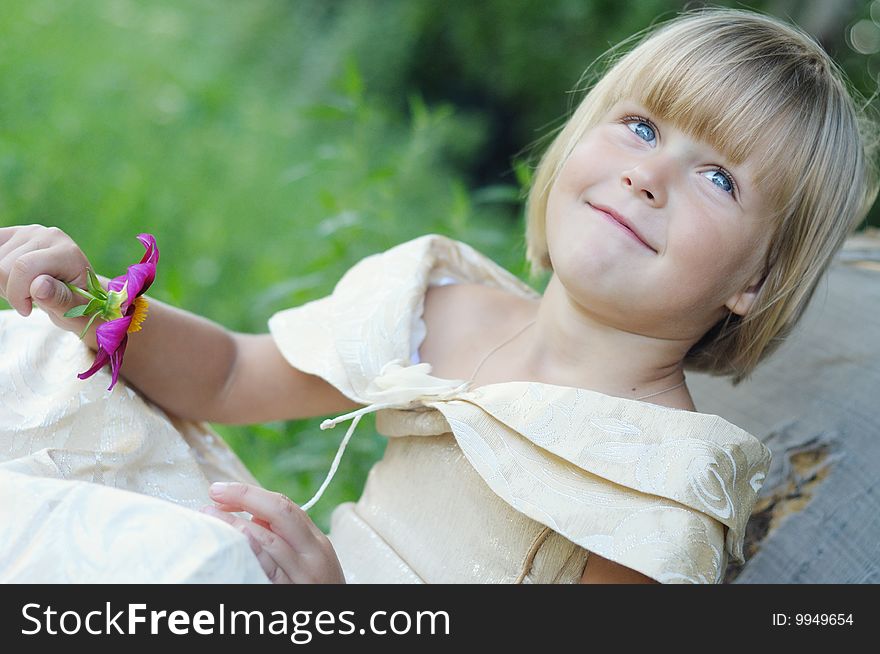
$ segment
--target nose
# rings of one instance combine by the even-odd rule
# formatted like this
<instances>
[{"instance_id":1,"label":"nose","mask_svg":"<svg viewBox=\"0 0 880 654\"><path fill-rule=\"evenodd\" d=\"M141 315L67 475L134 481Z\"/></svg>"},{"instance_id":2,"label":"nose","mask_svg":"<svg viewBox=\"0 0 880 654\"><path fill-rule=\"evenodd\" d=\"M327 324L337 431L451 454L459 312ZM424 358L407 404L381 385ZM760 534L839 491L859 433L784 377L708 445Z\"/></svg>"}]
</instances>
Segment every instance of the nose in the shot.
<instances>
[{"instance_id":1,"label":"nose","mask_svg":"<svg viewBox=\"0 0 880 654\"><path fill-rule=\"evenodd\" d=\"M621 175L621 182L624 187L644 201L655 207L663 206L667 198L667 180L665 179L672 162L662 160L659 156L648 160L643 160L636 166L624 171Z\"/></svg>"}]
</instances>

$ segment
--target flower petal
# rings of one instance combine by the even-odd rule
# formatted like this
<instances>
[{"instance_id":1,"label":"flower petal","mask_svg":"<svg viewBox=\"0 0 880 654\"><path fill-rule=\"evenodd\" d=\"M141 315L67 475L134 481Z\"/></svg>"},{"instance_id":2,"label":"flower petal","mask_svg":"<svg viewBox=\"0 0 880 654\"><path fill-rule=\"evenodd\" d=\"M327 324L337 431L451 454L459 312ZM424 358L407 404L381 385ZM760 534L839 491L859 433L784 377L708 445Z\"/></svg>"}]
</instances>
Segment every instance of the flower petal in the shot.
<instances>
[{"instance_id":1,"label":"flower petal","mask_svg":"<svg viewBox=\"0 0 880 654\"><path fill-rule=\"evenodd\" d=\"M150 263L154 265L157 264L159 257L159 252L155 238L152 234L147 233L137 234L138 240L143 244L146 249L146 251L140 262L141 263Z\"/></svg>"},{"instance_id":2,"label":"flower petal","mask_svg":"<svg viewBox=\"0 0 880 654\"><path fill-rule=\"evenodd\" d=\"M93 365L86 371L77 375L79 379L84 380L92 376L106 365L109 360L109 356L105 350L99 347Z\"/></svg>"},{"instance_id":3,"label":"flower petal","mask_svg":"<svg viewBox=\"0 0 880 654\"><path fill-rule=\"evenodd\" d=\"M128 274L124 274L110 280L108 284L108 291L113 291L117 292L122 290L128 280Z\"/></svg>"},{"instance_id":4,"label":"flower petal","mask_svg":"<svg viewBox=\"0 0 880 654\"><path fill-rule=\"evenodd\" d=\"M99 345L94 364L86 371L78 375L81 380L90 377L109 363L111 367L111 383L107 390L111 391L117 382L128 338L125 330L130 319L122 318L117 320L109 321L99 326L96 331L96 335ZM115 342L116 333L121 329L123 330L121 340ZM107 344L113 349L107 349Z\"/></svg>"},{"instance_id":5,"label":"flower petal","mask_svg":"<svg viewBox=\"0 0 880 654\"><path fill-rule=\"evenodd\" d=\"M120 291L128 281L129 297L132 299L146 291L155 279L156 267L159 257L159 251L154 236L145 232L137 236L138 240L144 245L146 251L139 263L128 267L128 271L124 274L113 278L108 284L108 291Z\"/></svg>"},{"instance_id":6,"label":"flower petal","mask_svg":"<svg viewBox=\"0 0 880 654\"><path fill-rule=\"evenodd\" d=\"M156 265L153 263L140 263L129 266L127 274L128 284L128 294L131 302L136 297L141 295L148 289L155 279L156 271Z\"/></svg>"},{"instance_id":7,"label":"flower petal","mask_svg":"<svg viewBox=\"0 0 880 654\"><path fill-rule=\"evenodd\" d=\"M96 338L99 348L104 349L111 356L121 345L127 334L131 321L131 316L122 316L124 317L105 322L97 327L96 332Z\"/></svg>"},{"instance_id":8,"label":"flower petal","mask_svg":"<svg viewBox=\"0 0 880 654\"><path fill-rule=\"evenodd\" d=\"M122 363L123 357L127 344L128 338L126 334L119 346L115 351L110 354L110 361L112 378L108 391L112 390L117 382L119 373Z\"/></svg>"}]
</instances>

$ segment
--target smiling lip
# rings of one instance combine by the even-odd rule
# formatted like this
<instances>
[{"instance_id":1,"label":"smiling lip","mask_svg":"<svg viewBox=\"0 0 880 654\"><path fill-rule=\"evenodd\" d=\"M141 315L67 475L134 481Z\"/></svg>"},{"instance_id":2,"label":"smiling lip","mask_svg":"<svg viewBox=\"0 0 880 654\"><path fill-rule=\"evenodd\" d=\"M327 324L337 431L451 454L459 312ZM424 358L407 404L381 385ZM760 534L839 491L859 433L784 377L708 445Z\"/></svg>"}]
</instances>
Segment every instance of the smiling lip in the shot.
<instances>
[{"instance_id":1,"label":"smiling lip","mask_svg":"<svg viewBox=\"0 0 880 654\"><path fill-rule=\"evenodd\" d=\"M618 225L645 247L656 253L657 252L653 247L649 245L634 227L631 222L611 208L593 204L588 202L587 204L592 208L597 211L604 214Z\"/></svg>"}]
</instances>

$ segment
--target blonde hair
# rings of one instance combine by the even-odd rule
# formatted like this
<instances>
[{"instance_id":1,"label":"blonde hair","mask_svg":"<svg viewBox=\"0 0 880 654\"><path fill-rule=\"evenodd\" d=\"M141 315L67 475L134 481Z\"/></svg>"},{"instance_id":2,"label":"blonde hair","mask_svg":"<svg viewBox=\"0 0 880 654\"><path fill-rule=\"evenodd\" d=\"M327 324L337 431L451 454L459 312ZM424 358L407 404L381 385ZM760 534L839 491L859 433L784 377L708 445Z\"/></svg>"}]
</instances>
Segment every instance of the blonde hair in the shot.
<instances>
[{"instance_id":1,"label":"blonde hair","mask_svg":"<svg viewBox=\"0 0 880 654\"><path fill-rule=\"evenodd\" d=\"M775 351L801 318L822 276L846 238L863 220L877 195L876 130L863 108L857 108L840 70L814 39L796 28L766 15L738 10L713 8L691 11L635 37L639 45L616 61L590 90L544 154L536 170L526 204L526 252L533 273L552 269L546 241L545 216L549 192L564 162L585 133L620 99L633 99L660 118L714 147L735 165L749 159L758 162L754 185L770 203L772 236L763 271L763 283L746 317L731 312L714 326L689 351L683 361L684 368L732 378L733 386L749 376L760 361Z\"/></svg>"}]
</instances>

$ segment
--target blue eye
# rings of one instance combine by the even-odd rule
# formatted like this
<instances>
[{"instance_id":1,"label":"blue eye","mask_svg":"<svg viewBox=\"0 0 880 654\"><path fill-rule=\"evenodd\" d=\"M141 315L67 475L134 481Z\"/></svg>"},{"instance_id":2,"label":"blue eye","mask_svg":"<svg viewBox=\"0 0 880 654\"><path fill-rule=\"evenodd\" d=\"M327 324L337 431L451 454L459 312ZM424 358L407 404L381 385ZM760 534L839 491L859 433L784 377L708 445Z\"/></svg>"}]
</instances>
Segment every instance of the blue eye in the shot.
<instances>
[{"instance_id":1,"label":"blue eye","mask_svg":"<svg viewBox=\"0 0 880 654\"><path fill-rule=\"evenodd\" d=\"M733 194L735 190L735 183L730 175L721 169L715 169L704 173L713 183L727 193Z\"/></svg>"},{"instance_id":2,"label":"blue eye","mask_svg":"<svg viewBox=\"0 0 880 654\"><path fill-rule=\"evenodd\" d=\"M650 143L656 140L656 136L654 128L650 123L637 117L628 117L627 127L640 138L649 143Z\"/></svg>"}]
</instances>

